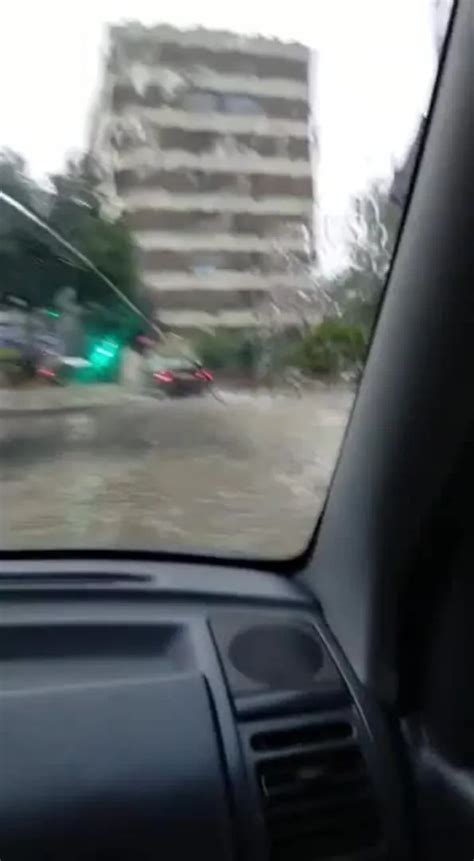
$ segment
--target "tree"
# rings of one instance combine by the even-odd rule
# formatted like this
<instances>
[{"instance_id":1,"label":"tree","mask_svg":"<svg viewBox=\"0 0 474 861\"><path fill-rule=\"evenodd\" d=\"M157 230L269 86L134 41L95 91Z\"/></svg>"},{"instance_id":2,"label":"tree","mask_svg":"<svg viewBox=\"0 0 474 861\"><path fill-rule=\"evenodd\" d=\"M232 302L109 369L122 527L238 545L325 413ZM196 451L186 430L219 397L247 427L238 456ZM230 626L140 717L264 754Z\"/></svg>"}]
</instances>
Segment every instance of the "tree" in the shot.
<instances>
[{"instance_id":1,"label":"tree","mask_svg":"<svg viewBox=\"0 0 474 861\"><path fill-rule=\"evenodd\" d=\"M0 198L0 246L1 292L20 296L32 303L38 303L41 299L45 272L54 264L54 255L51 248L41 235L41 231L24 215L5 201ZM0 154L0 190L29 210L34 210L39 191L33 182L28 178L25 161L19 155L9 150L2 150Z\"/></svg>"},{"instance_id":2,"label":"tree","mask_svg":"<svg viewBox=\"0 0 474 861\"><path fill-rule=\"evenodd\" d=\"M45 190L28 178L26 164L20 156L5 150L0 156L0 188L16 201L43 218L49 227L56 231L86 258L125 295L139 305L142 299L137 289L137 275L135 249L129 232L122 219L114 222L102 217L97 174L93 161L87 156L68 160L65 171L51 176L52 191ZM117 317L131 325L133 313L93 269L23 214L10 206L4 201L0 201L0 241L1 291L20 295L35 305L51 306L58 291L65 286L73 287L81 304L100 308L102 320L108 316L112 326Z\"/></svg>"},{"instance_id":3,"label":"tree","mask_svg":"<svg viewBox=\"0 0 474 861\"><path fill-rule=\"evenodd\" d=\"M54 201L50 214L49 223L55 229L79 251L128 298L141 301L137 290L137 273L135 248L129 231L123 220L111 221L101 216L101 202L98 190L98 175L93 162L88 156L74 161L69 161L63 174L52 175L51 180L55 189ZM65 255L75 270L74 284L81 302L97 302L111 306L120 301L89 267L82 265L74 256Z\"/></svg>"},{"instance_id":4,"label":"tree","mask_svg":"<svg viewBox=\"0 0 474 861\"><path fill-rule=\"evenodd\" d=\"M383 288L394 250L400 217L400 212L390 199L389 190L380 184L374 184L365 195L355 200L350 221L350 232L348 253L349 265L343 273L339 274L328 288L339 315L349 322L363 325L370 334L382 296Z\"/></svg>"},{"instance_id":5,"label":"tree","mask_svg":"<svg viewBox=\"0 0 474 861\"><path fill-rule=\"evenodd\" d=\"M27 176L26 171L26 165L25 160L17 153L7 148L0 151L0 190L8 194L16 199L20 203L27 206L31 205L31 197L32 185Z\"/></svg>"},{"instance_id":6,"label":"tree","mask_svg":"<svg viewBox=\"0 0 474 861\"><path fill-rule=\"evenodd\" d=\"M351 323L335 318L328 318L314 328L304 336L300 343L293 348L288 357L294 366L311 375L339 375L353 371L359 372L363 365L367 348L367 336L362 325Z\"/></svg>"},{"instance_id":7,"label":"tree","mask_svg":"<svg viewBox=\"0 0 474 861\"><path fill-rule=\"evenodd\" d=\"M352 268L365 273L373 273L379 280L383 279L388 269L393 252L399 220L399 212L390 200L389 191L383 185L375 183L365 195L355 199L353 207L353 216L350 223L351 240L350 245L350 256Z\"/></svg>"},{"instance_id":8,"label":"tree","mask_svg":"<svg viewBox=\"0 0 474 861\"><path fill-rule=\"evenodd\" d=\"M381 184L374 184L364 196L354 201L350 227L350 234L348 251L349 265L343 272L328 280L315 280L316 292L323 319L304 334L300 342L289 354L289 359L304 371L314 374L359 374L363 365L378 307L380 303L385 280L393 254L400 214L397 208L390 199L388 191Z\"/></svg>"}]
</instances>

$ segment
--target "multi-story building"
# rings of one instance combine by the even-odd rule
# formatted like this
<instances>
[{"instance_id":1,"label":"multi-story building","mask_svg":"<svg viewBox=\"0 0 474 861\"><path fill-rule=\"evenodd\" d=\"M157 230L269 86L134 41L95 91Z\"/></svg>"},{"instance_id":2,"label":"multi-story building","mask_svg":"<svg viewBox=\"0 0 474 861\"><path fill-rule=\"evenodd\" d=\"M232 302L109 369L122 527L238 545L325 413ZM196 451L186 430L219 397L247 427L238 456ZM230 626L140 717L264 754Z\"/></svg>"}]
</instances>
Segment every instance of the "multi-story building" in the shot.
<instances>
[{"instance_id":1,"label":"multi-story building","mask_svg":"<svg viewBox=\"0 0 474 861\"><path fill-rule=\"evenodd\" d=\"M157 314L162 322L176 328L219 325L236 328L258 325L275 302L289 324L296 313L294 306L310 286L306 268L312 249L313 184L309 135L309 50L304 45L201 29L182 31L163 25L147 28L137 24L112 27L102 89L92 121L91 149L103 167L107 200L124 209L139 248L143 285L156 295Z\"/></svg>"}]
</instances>

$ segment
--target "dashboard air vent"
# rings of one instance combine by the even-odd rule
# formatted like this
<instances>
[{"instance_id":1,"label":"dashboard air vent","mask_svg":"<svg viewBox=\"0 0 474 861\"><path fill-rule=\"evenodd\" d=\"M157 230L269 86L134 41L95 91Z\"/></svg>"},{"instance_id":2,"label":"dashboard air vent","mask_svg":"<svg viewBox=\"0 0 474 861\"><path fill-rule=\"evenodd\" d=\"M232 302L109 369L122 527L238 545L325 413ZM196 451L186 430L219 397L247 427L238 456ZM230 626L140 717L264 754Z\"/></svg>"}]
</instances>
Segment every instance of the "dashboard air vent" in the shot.
<instances>
[{"instance_id":1,"label":"dashboard air vent","mask_svg":"<svg viewBox=\"0 0 474 861\"><path fill-rule=\"evenodd\" d=\"M319 861L348 856L375 848L379 842L380 831L373 789L364 759L360 751L350 722L337 721L281 726L273 730L265 729L252 735L249 741L256 760L256 767L270 847L270 861Z\"/></svg>"}]
</instances>

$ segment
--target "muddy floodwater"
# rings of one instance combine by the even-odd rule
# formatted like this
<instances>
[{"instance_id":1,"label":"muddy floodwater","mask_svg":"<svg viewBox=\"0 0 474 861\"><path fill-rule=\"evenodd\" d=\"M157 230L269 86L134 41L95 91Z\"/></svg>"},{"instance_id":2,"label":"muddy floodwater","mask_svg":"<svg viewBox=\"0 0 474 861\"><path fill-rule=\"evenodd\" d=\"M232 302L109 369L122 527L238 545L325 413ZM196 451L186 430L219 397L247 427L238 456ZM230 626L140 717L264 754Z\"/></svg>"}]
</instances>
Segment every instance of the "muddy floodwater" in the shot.
<instances>
[{"instance_id":1,"label":"muddy floodwater","mask_svg":"<svg viewBox=\"0 0 474 861\"><path fill-rule=\"evenodd\" d=\"M121 549L192 548L242 552L249 555L280 557L297 554L308 540L322 506L354 395L344 387L321 387L301 396L224 392L215 397L160 401L134 396L74 405L74 409L14 409L11 398L0 417L1 541L2 548L106 548Z\"/></svg>"}]
</instances>

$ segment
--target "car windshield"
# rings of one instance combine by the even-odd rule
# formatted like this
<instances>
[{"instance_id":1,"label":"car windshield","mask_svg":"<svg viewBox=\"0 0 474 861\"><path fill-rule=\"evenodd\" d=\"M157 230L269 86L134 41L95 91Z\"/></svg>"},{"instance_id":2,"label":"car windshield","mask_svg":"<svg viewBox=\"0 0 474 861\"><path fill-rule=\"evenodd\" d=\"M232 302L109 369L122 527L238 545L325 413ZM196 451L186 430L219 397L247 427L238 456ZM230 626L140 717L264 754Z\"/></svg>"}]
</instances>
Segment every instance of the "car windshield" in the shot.
<instances>
[{"instance_id":1,"label":"car windshield","mask_svg":"<svg viewBox=\"0 0 474 861\"><path fill-rule=\"evenodd\" d=\"M0 127L0 460L2 487L0 550L104 549L236 552L249 557L288 558L305 549L321 512L364 365L424 133L451 8L450 0L319 0L265 8L249 2L109 0L91 6L47 0L36 5L20 1L2 4Z\"/></svg>"}]
</instances>

